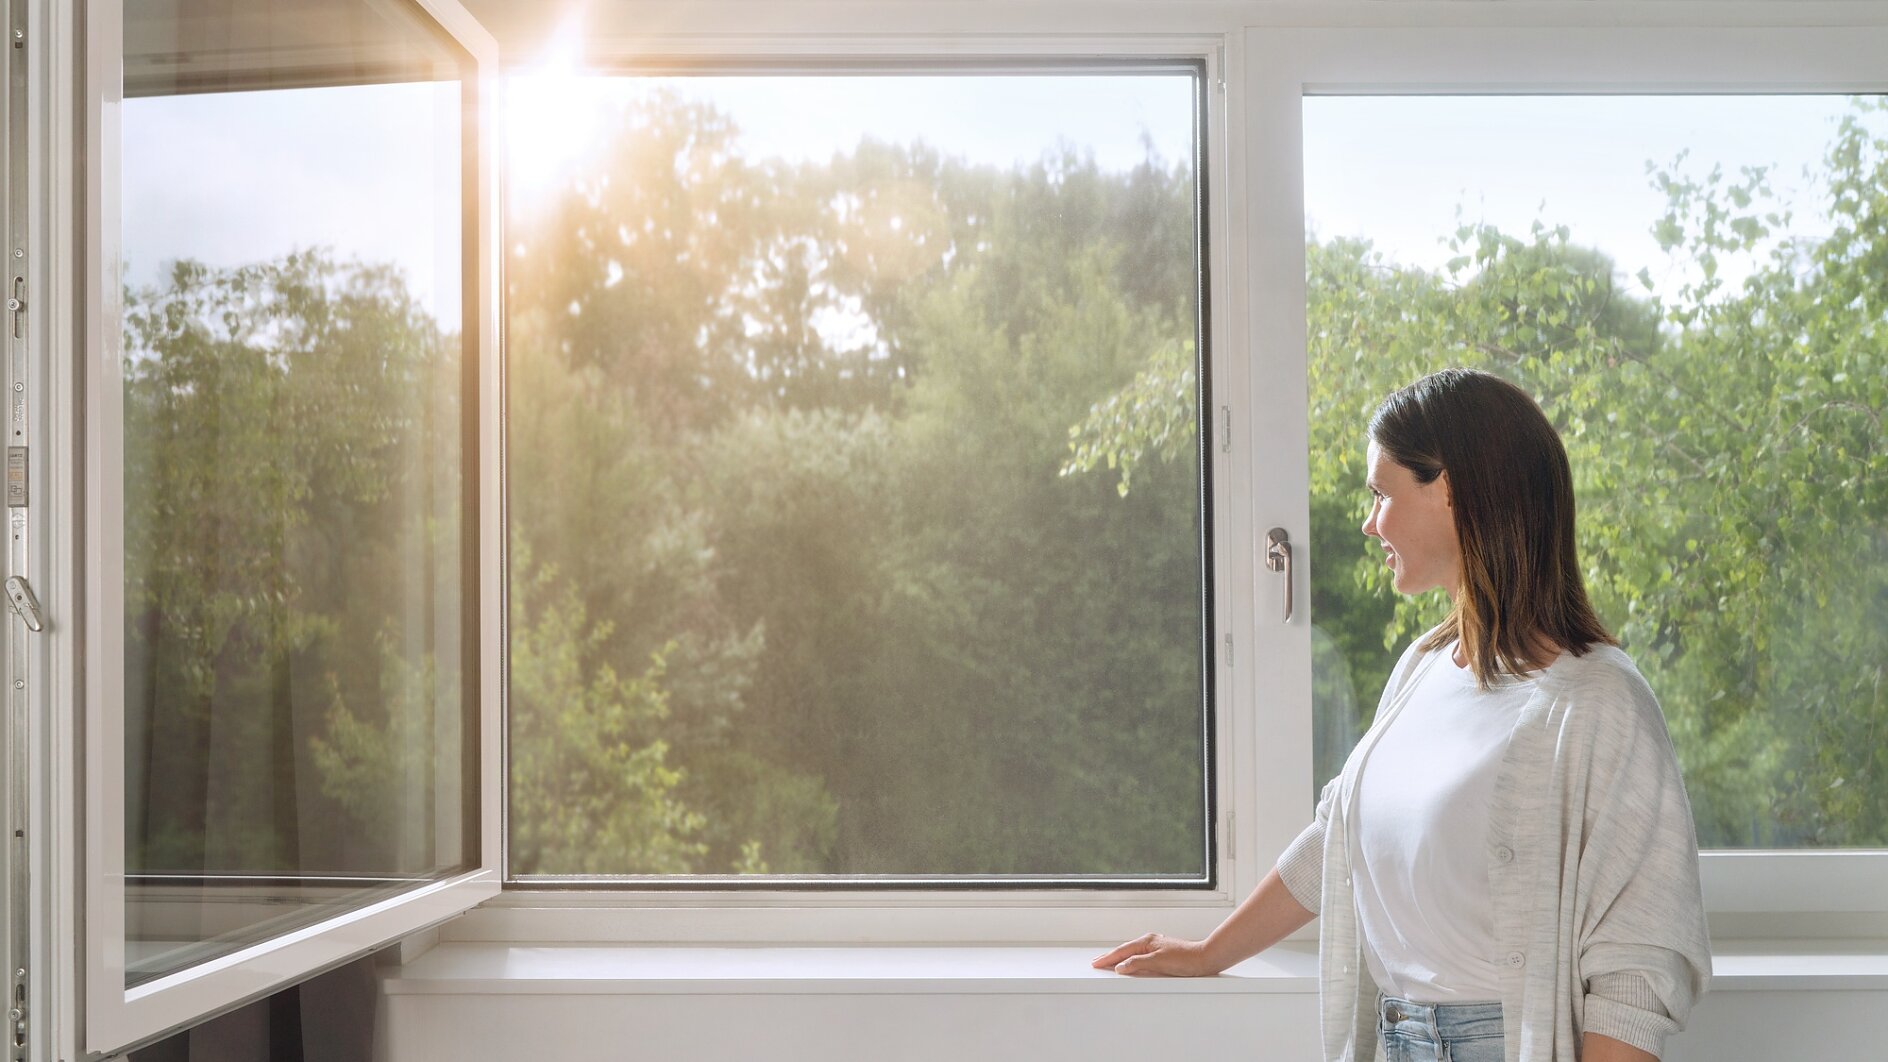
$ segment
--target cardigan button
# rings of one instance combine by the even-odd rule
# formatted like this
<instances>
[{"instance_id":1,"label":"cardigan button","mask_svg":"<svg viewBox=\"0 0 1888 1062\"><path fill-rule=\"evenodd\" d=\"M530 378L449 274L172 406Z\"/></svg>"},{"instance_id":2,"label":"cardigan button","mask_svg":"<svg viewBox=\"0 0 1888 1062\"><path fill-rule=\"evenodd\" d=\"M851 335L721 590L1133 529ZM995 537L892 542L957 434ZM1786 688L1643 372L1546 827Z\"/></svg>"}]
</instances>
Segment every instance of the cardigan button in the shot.
<instances>
[{"instance_id":1,"label":"cardigan button","mask_svg":"<svg viewBox=\"0 0 1888 1062\"><path fill-rule=\"evenodd\" d=\"M1519 968L1525 964L1525 955L1521 952L1517 951L1509 954L1507 958L1508 965Z\"/></svg>"},{"instance_id":2,"label":"cardigan button","mask_svg":"<svg viewBox=\"0 0 1888 1062\"><path fill-rule=\"evenodd\" d=\"M1514 858L1514 853L1512 849L1504 844L1496 848L1495 855L1497 862L1503 864L1507 864L1512 862Z\"/></svg>"}]
</instances>

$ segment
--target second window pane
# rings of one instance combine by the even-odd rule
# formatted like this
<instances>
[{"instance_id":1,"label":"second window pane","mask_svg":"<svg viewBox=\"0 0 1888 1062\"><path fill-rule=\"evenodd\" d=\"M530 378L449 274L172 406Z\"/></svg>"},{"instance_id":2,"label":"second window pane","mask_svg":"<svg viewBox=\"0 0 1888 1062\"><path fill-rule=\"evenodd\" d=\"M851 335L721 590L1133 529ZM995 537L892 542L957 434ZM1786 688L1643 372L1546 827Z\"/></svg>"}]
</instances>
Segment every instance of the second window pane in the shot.
<instances>
[{"instance_id":1,"label":"second window pane","mask_svg":"<svg viewBox=\"0 0 1888 1062\"><path fill-rule=\"evenodd\" d=\"M1888 408L1888 328L1884 328L1884 187L1888 187L1888 109L1880 97L1791 96L1529 97L1312 97L1305 102L1312 544L1319 780L1334 776L1369 721L1398 652L1447 612L1445 597L1397 598L1378 551L1363 540L1365 424L1378 401L1424 374L1456 363L1499 373L1536 395L1564 438L1575 478L1584 579L1595 606L1659 696L1684 774L1701 846L1728 849L1862 848L1888 845L1888 684L1888 497L1882 411Z\"/></svg>"}]
</instances>

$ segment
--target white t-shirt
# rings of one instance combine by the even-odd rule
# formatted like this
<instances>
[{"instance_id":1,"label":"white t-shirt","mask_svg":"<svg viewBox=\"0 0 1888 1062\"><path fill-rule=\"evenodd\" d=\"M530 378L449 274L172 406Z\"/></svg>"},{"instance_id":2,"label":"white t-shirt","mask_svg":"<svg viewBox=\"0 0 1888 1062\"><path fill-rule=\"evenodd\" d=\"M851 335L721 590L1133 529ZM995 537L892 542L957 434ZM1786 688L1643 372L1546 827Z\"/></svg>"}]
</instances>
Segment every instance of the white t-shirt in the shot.
<instances>
[{"instance_id":1,"label":"white t-shirt","mask_svg":"<svg viewBox=\"0 0 1888 1062\"><path fill-rule=\"evenodd\" d=\"M1370 753L1360 776L1357 806L1356 906L1366 960L1373 978L1386 994L1422 1003L1492 1002L1502 997L1487 866L1490 806L1500 765L1519 713L1535 691L1541 671L1524 678L1502 677L1488 691L1477 688L1472 671L1454 665L1452 644L1416 676L1408 698Z\"/></svg>"}]
</instances>

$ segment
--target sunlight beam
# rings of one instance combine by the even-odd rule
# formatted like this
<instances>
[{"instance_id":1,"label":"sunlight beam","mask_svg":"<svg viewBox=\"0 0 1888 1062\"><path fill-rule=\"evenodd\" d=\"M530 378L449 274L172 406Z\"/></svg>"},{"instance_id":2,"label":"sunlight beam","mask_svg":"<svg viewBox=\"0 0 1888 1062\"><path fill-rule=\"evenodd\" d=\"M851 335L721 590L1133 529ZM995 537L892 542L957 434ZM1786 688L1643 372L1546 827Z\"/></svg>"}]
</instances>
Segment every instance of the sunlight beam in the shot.
<instances>
[{"instance_id":1,"label":"sunlight beam","mask_svg":"<svg viewBox=\"0 0 1888 1062\"><path fill-rule=\"evenodd\" d=\"M513 211L534 209L547 201L569 181L577 163L593 149L601 122L600 108L589 88L589 70L585 67L581 19L573 15L563 20L549 38L545 50L535 62L506 78L503 112L507 163L507 197Z\"/></svg>"}]
</instances>

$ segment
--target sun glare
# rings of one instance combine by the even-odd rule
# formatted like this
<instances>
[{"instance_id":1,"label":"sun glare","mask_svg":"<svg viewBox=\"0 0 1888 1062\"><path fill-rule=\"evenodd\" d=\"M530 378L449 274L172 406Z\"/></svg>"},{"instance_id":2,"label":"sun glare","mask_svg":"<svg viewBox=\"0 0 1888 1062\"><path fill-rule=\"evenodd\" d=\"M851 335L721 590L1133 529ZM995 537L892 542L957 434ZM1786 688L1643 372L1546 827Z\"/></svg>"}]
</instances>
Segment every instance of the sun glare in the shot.
<instances>
[{"instance_id":1,"label":"sun glare","mask_svg":"<svg viewBox=\"0 0 1888 1062\"><path fill-rule=\"evenodd\" d=\"M554 34L541 60L506 78L504 113L508 179L508 196L514 209L527 209L542 202L570 181L576 164L593 148L600 123L600 109L582 61L582 42L575 20Z\"/></svg>"}]
</instances>

